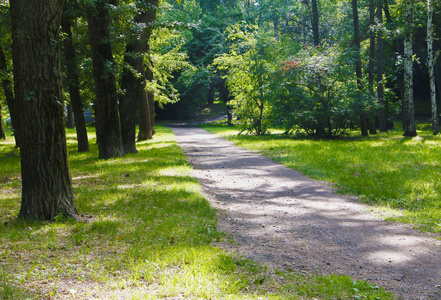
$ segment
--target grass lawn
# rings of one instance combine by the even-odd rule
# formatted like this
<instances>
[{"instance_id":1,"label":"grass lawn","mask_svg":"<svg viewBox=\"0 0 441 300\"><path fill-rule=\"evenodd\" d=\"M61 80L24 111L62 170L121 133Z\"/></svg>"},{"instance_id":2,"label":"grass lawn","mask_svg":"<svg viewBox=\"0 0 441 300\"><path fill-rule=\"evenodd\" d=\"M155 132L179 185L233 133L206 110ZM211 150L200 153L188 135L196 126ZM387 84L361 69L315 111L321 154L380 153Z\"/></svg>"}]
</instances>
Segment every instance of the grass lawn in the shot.
<instances>
[{"instance_id":1,"label":"grass lawn","mask_svg":"<svg viewBox=\"0 0 441 300\"><path fill-rule=\"evenodd\" d=\"M68 130L67 135L76 205L82 221L56 219L52 222L35 222L16 220L20 205L21 189L19 150L14 148L13 138L0 141L0 299L165 299L312 299L393 299L378 287L359 281L353 281L350 277L332 275L328 276L302 275L294 272L269 271L265 267L225 252L211 244L214 240L225 239L222 233L218 232L215 213L201 194L199 183L190 176L191 168L169 129L158 126L158 133L152 141L137 143L139 153L116 159L99 160L93 130L89 131L91 151L87 153L77 153L74 130ZM276 138L277 143L285 141L280 138ZM285 138L286 143L296 142Z\"/></svg>"},{"instance_id":2,"label":"grass lawn","mask_svg":"<svg viewBox=\"0 0 441 300\"><path fill-rule=\"evenodd\" d=\"M234 142L239 146L261 152L272 159L313 178L330 182L342 193L357 195L360 201L377 205L388 220L405 222L413 224L420 230L441 233L441 137L432 135L429 124L421 124L417 126L419 136L411 138L402 136L403 131L399 129L366 137L361 137L359 132L351 132L346 136L333 139L316 139L305 136L294 137L284 136L281 131L274 130L272 135L261 136L237 135L238 131L234 128L221 125L208 125L203 128L220 135Z\"/></svg>"}]
</instances>

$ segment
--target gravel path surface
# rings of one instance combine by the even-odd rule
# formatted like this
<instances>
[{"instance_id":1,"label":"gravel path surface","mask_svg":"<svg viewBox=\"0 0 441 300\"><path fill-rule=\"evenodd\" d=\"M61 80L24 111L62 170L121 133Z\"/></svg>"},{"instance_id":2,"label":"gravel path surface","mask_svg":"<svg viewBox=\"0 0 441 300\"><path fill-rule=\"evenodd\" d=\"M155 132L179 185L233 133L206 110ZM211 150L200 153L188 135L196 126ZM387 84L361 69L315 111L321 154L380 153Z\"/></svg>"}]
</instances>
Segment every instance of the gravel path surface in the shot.
<instances>
[{"instance_id":1,"label":"gravel path surface","mask_svg":"<svg viewBox=\"0 0 441 300\"><path fill-rule=\"evenodd\" d=\"M248 258L275 268L288 269L300 272L326 274L333 273L350 275L357 279L366 279L383 287L397 295L399 299L441 299L441 242L430 235L421 233L404 224L385 222L371 212L369 206L357 203L353 197L336 194L327 184L310 179L257 153L243 149L198 127L177 127L172 128L180 145L194 167L193 175L201 182L206 196L218 211L219 229L234 238L235 244L222 244L225 249L237 252Z\"/></svg>"}]
</instances>

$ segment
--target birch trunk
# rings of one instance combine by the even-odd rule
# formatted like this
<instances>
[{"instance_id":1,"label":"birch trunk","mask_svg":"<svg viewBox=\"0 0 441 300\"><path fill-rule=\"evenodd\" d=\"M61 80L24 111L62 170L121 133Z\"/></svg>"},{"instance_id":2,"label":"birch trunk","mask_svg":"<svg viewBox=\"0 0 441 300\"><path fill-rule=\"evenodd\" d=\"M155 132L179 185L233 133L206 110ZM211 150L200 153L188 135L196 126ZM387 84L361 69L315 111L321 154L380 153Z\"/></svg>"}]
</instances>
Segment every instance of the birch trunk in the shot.
<instances>
[{"instance_id":1,"label":"birch trunk","mask_svg":"<svg viewBox=\"0 0 441 300\"><path fill-rule=\"evenodd\" d=\"M404 136L416 136L415 115L414 111L413 88L413 76L412 59L413 53L412 48L413 44L412 41L413 9L414 7L413 0L408 0L406 4L406 23L407 25L405 38L404 43L404 100L405 106L403 112L403 117Z\"/></svg>"},{"instance_id":2,"label":"birch trunk","mask_svg":"<svg viewBox=\"0 0 441 300\"><path fill-rule=\"evenodd\" d=\"M437 135L439 130L438 125L438 118L436 98L436 88L434 66L433 43L434 26L433 28L433 9L432 0L427 0L428 15L427 24L427 40L428 62L428 68L430 80L430 88L432 112L432 125L433 135Z\"/></svg>"},{"instance_id":3,"label":"birch trunk","mask_svg":"<svg viewBox=\"0 0 441 300\"><path fill-rule=\"evenodd\" d=\"M356 52L356 71L357 83L358 87L361 92L363 91L362 80L362 69L360 53L360 34L359 29L358 6L358 0L351 0L352 9L353 13L353 18L354 40L354 45ZM362 110L360 113L360 118L361 130L362 136L368 136L368 129L367 118L364 105L362 105Z\"/></svg>"},{"instance_id":4,"label":"birch trunk","mask_svg":"<svg viewBox=\"0 0 441 300\"><path fill-rule=\"evenodd\" d=\"M387 120L385 110L384 92L383 81L383 34L381 29L377 29L377 96L379 103L380 107L379 112L379 126L381 132L388 132L387 124ZM383 4L382 0L377 0L377 21L379 26L383 26Z\"/></svg>"}]
</instances>

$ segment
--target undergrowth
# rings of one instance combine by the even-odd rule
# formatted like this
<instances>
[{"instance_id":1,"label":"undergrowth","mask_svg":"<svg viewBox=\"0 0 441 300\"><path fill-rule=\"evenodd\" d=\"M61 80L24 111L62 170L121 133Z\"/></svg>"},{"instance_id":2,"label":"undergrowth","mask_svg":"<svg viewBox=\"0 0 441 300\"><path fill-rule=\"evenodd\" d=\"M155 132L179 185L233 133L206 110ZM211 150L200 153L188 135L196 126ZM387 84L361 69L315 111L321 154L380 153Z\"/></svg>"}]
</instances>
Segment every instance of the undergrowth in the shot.
<instances>
[{"instance_id":1,"label":"undergrowth","mask_svg":"<svg viewBox=\"0 0 441 300\"><path fill-rule=\"evenodd\" d=\"M0 143L0 299L86 299L90 298L109 299L281 299L392 299L381 289L365 282L355 281L345 276L328 276L300 275L295 272L273 272L256 263L225 252L212 245L213 241L224 240L224 234L218 232L215 213L203 197L198 182L190 176L191 168L169 129L158 126L158 132L153 140L136 144L140 153L116 159L98 160L98 152L93 131L89 129L91 152L77 154L74 130L67 130L67 138L76 205L79 213L80 221L57 219L52 222L32 222L15 219L20 207L21 188L19 150L15 149L12 137Z\"/></svg>"}]
</instances>

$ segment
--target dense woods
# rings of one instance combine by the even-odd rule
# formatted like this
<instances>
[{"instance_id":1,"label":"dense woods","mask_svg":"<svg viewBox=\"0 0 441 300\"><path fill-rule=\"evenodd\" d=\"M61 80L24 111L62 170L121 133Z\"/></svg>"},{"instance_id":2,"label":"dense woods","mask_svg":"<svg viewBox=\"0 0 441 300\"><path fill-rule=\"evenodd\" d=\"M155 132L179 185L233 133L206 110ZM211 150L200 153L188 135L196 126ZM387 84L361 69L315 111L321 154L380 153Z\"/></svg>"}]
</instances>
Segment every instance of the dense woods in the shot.
<instances>
[{"instance_id":1,"label":"dense woods","mask_svg":"<svg viewBox=\"0 0 441 300\"><path fill-rule=\"evenodd\" d=\"M202 0L168 1L146 0L142 1L114 0L20 1L0 1L0 67L2 86L0 93L0 138L12 133L21 152L23 185L22 218L51 219L58 214L75 215L64 131L66 104L72 109L77 133L78 151L88 151L88 140L83 112L87 109L94 112L99 158L106 159L137 152L136 141L154 138L156 114L163 119L190 119L198 114L203 106L218 100L227 103L229 120L235 122L242 131L259 135L268 133L270 127L283 127L287 133L296 132L326 138L338 136L350 129L357 129L363 136L389 130L401 120L404 136L417 136L415 124L417 118L431 120L434 134L438 133L438 111L441 64L437 55L441 46L438 37L441 27L438 2L368 0L336 1Z\"/></svg>"}]
</instances>

